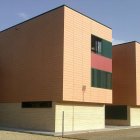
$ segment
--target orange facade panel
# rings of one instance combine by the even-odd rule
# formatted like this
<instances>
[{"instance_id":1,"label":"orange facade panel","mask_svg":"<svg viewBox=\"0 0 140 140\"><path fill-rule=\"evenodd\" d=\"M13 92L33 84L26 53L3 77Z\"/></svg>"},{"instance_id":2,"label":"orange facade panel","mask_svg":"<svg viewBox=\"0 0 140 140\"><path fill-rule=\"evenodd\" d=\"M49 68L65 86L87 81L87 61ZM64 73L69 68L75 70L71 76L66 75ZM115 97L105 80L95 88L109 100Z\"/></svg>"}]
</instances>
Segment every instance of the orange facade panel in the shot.
<instances>
[{"instance_id":1,"label":"orange facade panel","mask_svg":"<svg viewBox=\"0 0 140 140\"><path fill-rule=\"evenodd\" d=\"M91 87L91 34L111 42L112 40L112 30L104 25L85 16L65 6L62 6L26 22L20 24L4 31L0 33L0 77L0 102L11 102L34 101L77 101L82 102L105 103L112 103L112 90Z\"/></svg>"},{"instance_id":2,"label":"orange facade panel","mask_svg":"<svg viewBox=\"0 0 140 140\"><path fill-rule=\"evenodd\" d=\"M64 29L64 7L62 7L57 9L37 17L4 31L0 33L0 78L0 102L16 102L37 100L38 101L45 100L60 101L62 100L63 82L63 51Z\"/></svg>"},{"instance_id":3,"label":"orange facade panel","mask_svg":"<svg viewBox=\"0 0 140 140\"><path fill-rule=\"evenodd\" d=\"M136 63L135 61L136 65L136 104L139 105L140 105L140 43L136 42L135 46L136 45L135 47L136 49L135 55L136 53Z\"/></svg>"},{"instance_id":4,"label":"orange facade panel","mask_svg":"<svg viewBox=\"0 0 140 140\"><path fill-rule=\"evenodd\" d=\"M136 43L134 42L129 42L131 43L126 43L114 46L112 55L113 55L112 59L113 81L113 104L126 105L135 105L137 104L136 99L136 75L137 77L136 68L136 46L135 48Z\"/></svg>"},{"instance_id":5,"label":"orange facade panel","mask_svg":"<svg viewBox=\"0 0 140 140\"><path fill-rule=\"evenodd\" d=\"M112 40L112 30L101 24L87 17L82 15L83 14L78 13L67 7L65 7L64 10L65 11L64 18L64 47L63 78L63 100L66 101L77 101L84 102L105 103L112 103L112 90L108 90L99 88L95 88L91 87L91 35L94 35L109 41L111 42Z\"/></svg>"}]
</instances>

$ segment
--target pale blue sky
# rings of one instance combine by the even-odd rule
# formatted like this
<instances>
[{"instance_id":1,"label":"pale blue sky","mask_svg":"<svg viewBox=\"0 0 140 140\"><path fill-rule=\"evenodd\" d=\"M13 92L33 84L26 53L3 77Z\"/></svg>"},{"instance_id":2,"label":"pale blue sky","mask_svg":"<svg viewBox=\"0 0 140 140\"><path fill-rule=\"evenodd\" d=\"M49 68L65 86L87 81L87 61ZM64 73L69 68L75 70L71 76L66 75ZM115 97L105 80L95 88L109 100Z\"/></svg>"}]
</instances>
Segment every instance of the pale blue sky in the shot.
<instances>
[{"instance_id":1,"label":"pale blue sky","mask_svg":"<svg viewBox=\"0 0 140 140\"><path fill-rule=\"evenodd\" d=\"M135 40L140 42L140 0L0 0L0 31L1 31L7 28L23 21L31 18L49 10L54 8L63 4L65 4L76 10L85 14L90 17L95 19L100 22L112 28L113 30L113 41L115 44L118 43Z\"/></svg>"}]
</instances>

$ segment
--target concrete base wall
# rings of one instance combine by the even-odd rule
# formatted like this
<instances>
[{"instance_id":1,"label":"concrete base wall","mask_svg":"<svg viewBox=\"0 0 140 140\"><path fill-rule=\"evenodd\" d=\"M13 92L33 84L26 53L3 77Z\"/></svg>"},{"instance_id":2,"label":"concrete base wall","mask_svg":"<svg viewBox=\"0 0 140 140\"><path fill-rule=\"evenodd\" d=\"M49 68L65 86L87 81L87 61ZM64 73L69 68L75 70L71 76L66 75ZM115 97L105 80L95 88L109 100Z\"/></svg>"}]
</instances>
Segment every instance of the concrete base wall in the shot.
<instances>
[{"instance_id":1,"label":"concrete base wall","mask_svg":"<svg viewBox=\"0 0 140 140\"><path fill-rule=\"evenodd\" d=\"M120 120L110 119L106 119L105 122L106 125L110 125L119 126L129 126L130 124L129 120Z\"/></svg>"},{"instance_id":2,"label":"concrete base wall","mask_svg":"<svg viewBox=\"0 0 140 140\"><path fill-rule=\"evenodd\" d=\"M132 107L128 108L130 109L130 125L133 126L140 126L140 107Z\"/></svg>"},{"instance_id":3,"label":"concrete base wall","mask_svg":"<svg viewBox=\"0 0 140 140\"><path fill-rule=\"evenodd\" d=\"M104 128L105 126L105 110L104 105L92 105L81 103L66 103L62 102L64 103L53 103L53 104L52 108L23 108L21 107L21 103L0 103L0 127L16 128L21 129L37 130L53 132L60 133L62 132L62 113L64 110L64 131L67 132L76 131L80 131L96 129Z\"/></svg>"},{"instance_id":4,"label":"concrete base wall","mask_svg":"<svg viewBox=\"0 0 140 140\"><path fill-rule=\"evenodd\" d=\"M105 109L103 105L94 105L76 104L56 104L55 128L55 132L62 132L62 113L64 110L64 128L65 132L74 131L90 130L94 129L98 129L105 128Z\"/></svg>"},{"instance_id":5,"label":"concrete base wall","mask_svg":"<svg viewBox=\"0 0 140 140\"><path fill-rule=\"evenodd\" d=\"M54 103L52 108L23 108L21 107L21 103L0 103L0 127L7 127L16 128L25 129L38 130L54 132L55 128L55 121L54 116L55 112Z\"/></svg>"}]
</instances>

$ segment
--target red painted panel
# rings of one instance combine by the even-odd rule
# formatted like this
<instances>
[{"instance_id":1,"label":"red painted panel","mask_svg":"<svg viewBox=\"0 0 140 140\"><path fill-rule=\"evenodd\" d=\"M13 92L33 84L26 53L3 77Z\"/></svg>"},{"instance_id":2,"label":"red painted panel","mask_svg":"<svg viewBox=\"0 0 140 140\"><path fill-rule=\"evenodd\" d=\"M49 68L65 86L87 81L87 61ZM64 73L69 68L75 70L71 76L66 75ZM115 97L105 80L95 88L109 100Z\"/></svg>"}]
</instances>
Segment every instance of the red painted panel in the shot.
<instances>
[{"instance_id":1,"label":"red painted panel","mask_svg":"<svg viewBox=\"0 0 140 140\"><path fill-rule=\"evenodd\" d=\"M104 57L104 56L99 55L92 52L91 55L91 67L97 69L108 72L112 72L112 59Z\"/></svg>"}]
</instances>

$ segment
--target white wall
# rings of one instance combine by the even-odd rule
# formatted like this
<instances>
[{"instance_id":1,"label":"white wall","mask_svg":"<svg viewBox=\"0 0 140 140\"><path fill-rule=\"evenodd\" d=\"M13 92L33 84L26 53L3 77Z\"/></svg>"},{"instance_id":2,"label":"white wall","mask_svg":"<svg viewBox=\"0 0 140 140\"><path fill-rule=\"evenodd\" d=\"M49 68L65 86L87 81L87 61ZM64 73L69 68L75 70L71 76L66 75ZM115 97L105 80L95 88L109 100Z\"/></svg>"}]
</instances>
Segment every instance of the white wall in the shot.
<instances>
[{"instance_id":1,"label":"white wall","mask_svg":"<svg viewBox=\"0 0 140 140\"><path fill-rule=\"evenodd\" d=\"M19 103L0 103L0 126L3 127L21 128L24 129L40 130L49 131L54 131L55 127L54 114L55 114L54 103L52 108L21 108L21 104Z\"/></svg>"},{"instance_id":2,"label":"white wall","mask_svg":"<svg viewBox=\"0 0 140 140\"><path fill-rule=\"evenodd\" d=\"M66 103L62 102L64 103L53 103L53 107L51 108L21 108L21 104L19 103L0 103L0 127L7 127L23 129L40 130L44 131L57 132L62 132L62 112L64 111L65 118L64 124L65 132L71 131L75 131L88 130L104 128L105 126L105 116L104 105L97 105L81 103Z\"/></svg>"},{"instance_id":3,"label":"white wall","mask_svg":"<svg viewBox=\"0 0 140 140\"><path fill-rule=\"evenodd\" d=\"M140 126L140 107L130 107L130 125L133 126Z\"/></svg>"},{"instance_id":4,"label":"white wall","mask_svg":"<svg viewBox=\"0 0 140 140\"><path fill-rule=\"evenodd\" d=\"M62 113L64 110L64 130L68 132L69 131L77 131L88 130L104 128L105 126L105 115L104 106L102 105L95 105L77 104L56 104L56 108L55 125L55 132L62 132Z\"/></svg>"}]
</instances>

